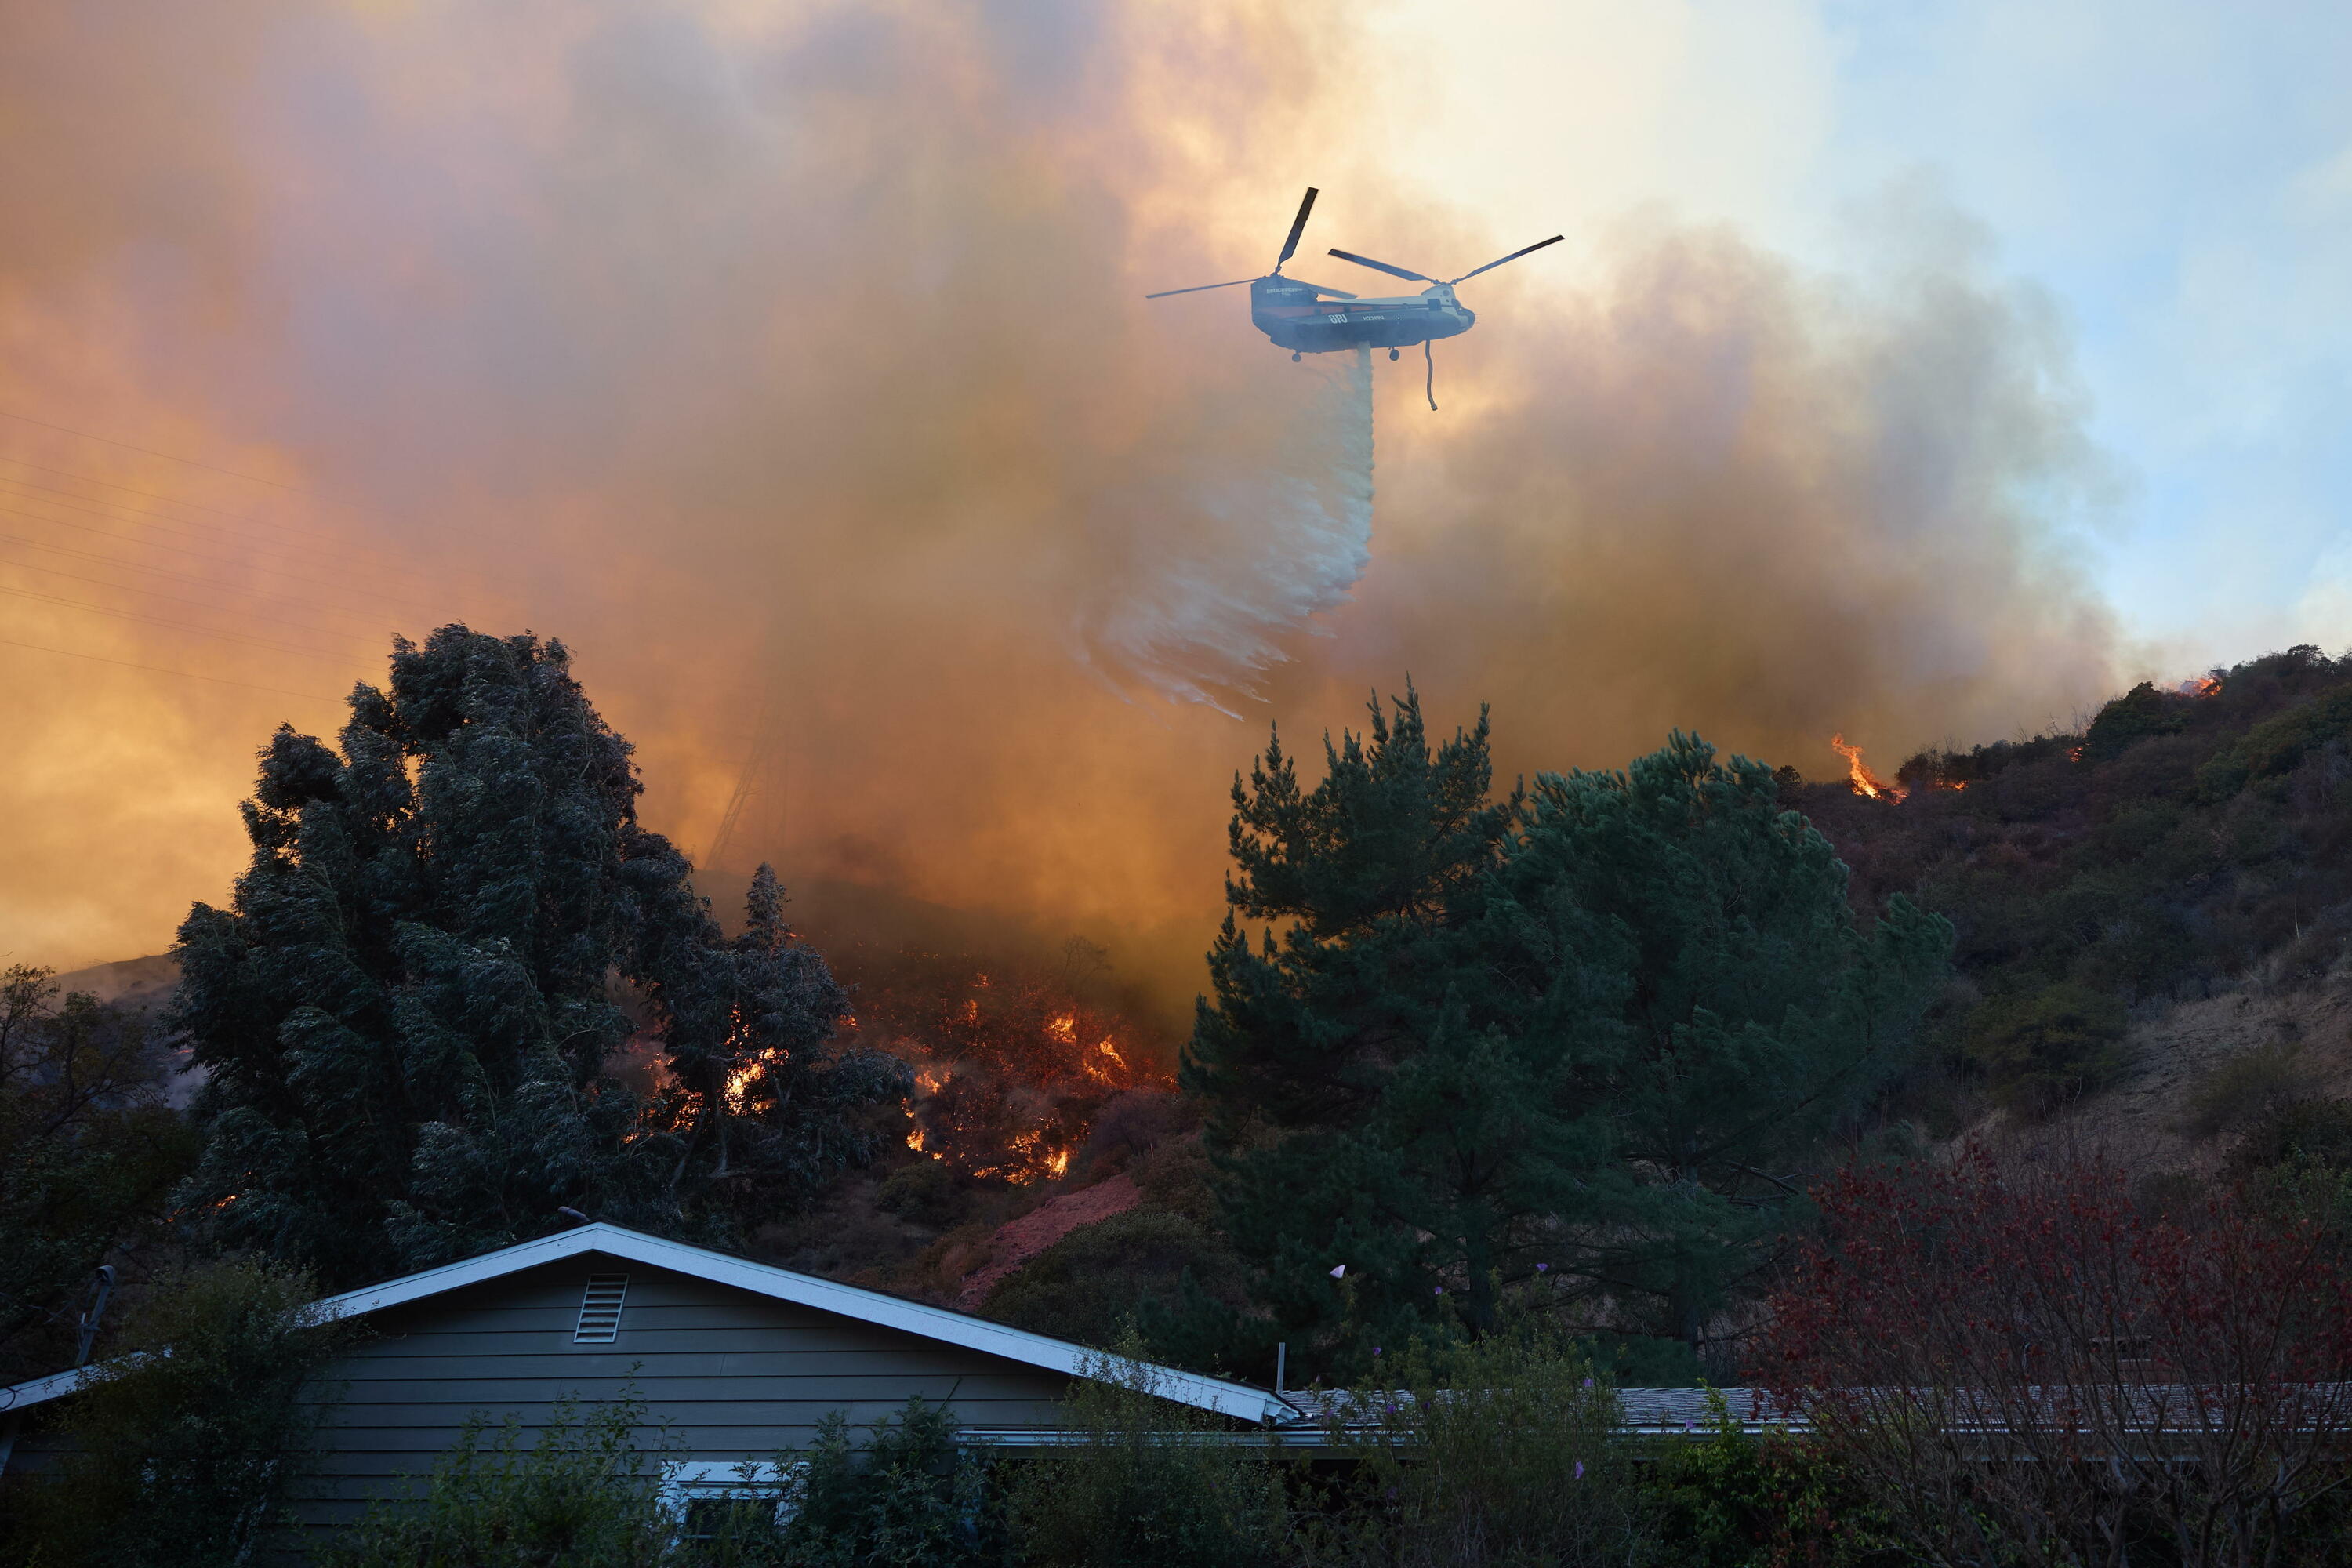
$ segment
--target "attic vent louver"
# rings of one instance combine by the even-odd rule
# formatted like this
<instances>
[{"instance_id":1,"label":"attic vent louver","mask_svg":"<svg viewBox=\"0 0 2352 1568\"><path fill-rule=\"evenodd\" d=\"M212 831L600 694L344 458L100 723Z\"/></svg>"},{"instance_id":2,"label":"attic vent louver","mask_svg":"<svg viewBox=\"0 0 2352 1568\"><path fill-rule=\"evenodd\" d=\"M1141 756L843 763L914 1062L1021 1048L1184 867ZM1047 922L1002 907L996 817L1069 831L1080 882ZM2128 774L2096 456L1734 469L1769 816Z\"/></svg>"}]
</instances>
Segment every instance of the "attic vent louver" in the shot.
<instances>
[{"instance_id":1,"label":"attic vent louver","mask_svg":"<svg viewBox=\"0 0 2352 1568\"><path fill-rule=\"evenodd\" d=\"M587 1281L574 1336L575 1343L610 1343L615 1341L628 1279L626 1274L591 1275Z\"/></svg>"}]
</instances>

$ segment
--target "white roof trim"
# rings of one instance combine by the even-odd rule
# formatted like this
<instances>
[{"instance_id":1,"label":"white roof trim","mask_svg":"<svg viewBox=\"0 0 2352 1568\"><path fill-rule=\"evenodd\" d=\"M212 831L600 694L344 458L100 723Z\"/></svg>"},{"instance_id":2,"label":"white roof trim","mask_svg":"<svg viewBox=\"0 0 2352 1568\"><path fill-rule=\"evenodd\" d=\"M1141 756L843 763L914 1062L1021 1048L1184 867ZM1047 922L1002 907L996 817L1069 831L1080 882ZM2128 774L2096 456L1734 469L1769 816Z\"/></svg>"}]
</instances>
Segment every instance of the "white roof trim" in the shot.
<instances>
[{"instance_id":1,"label":"white roof trim","mask_svg":"<svg viewBox=\"0 0 2352 1568\"><path fill-rule=\"evenodd\" d=\"M1130 1375L1156 1394L1193 1407L1257 1422L1298 1421L1303 1414L1277 1394L1247 1384L1115 1356L969 1315L736 1258L600 1222L563 1231L478 1257L324 1299L309 1310L317 1321L362 1315L591 1252L656 1267L1073 1376ZM0 1414L71 1394L97 1368L81 1368L0 1390Z\"/></svg>"}]
</instances>

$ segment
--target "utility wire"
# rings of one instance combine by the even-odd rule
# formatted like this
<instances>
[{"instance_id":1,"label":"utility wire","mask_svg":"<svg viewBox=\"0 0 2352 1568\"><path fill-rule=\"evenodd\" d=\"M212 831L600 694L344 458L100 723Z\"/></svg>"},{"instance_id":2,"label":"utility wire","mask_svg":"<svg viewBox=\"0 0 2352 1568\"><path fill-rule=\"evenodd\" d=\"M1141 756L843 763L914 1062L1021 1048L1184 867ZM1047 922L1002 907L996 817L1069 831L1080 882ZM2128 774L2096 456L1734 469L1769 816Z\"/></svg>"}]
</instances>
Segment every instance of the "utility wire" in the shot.
<instances>
[{"instance_id":1,"label":"utility wire","mask_svg":"<svg viewBox=\"0 0 2352 1568\"><path fill-rule=\"evenodd\" d=\"M189 574L113 556L0 531L0 542L97 562L121 570L145 573L196 585L257 594L265 599L276 599L353 616L374 616L378 607L347 606L307 593L298 594L273 588L256 588L247 584ZM142 591L131 584L122 585L131 591Z\"/></svg>"},{"instance_id":2,"label":"utility wire","mask_svg":"<svg viewBox=\"0 0 2352 1568\"><path fill-rule=\"evenodd\" d=\"M349 510L359 510L278 481L246 474L177 455L141 447L101 436L0 409L0 417L75 436L144 455L155 457L276 489L328 505Z\"/></svg>"},{"instance_id":3,"label":"utility wire","mask_svg":"<svg viewBox=\"0 0 2352 1568\"><path fill-rule=\"evenodd\" d=\"M26 590L0 586L0 595L41 601L265 649L344 663L354 662L359 657L350 653L267 641L142 614Z\"/></svg>"},{"instance_id":4,"label":"utility wire","mask_svg":"<svg viewBox=\"0 0 2352 1568\"><path fill-rule=\"evenodd\" d=\"M25 563L0 561L0 564L14 566L17 570L35 572L91 584L236 616L245 620L263 620L277 626L333 637L355 637L360 635L348 628L326 627L275 616L253 616L243 611L224 607L216 601L161 593L153 589L115 583Z\"/></svg>"},{"instance_id":5,"label":"utility wire","mask_svg":"<svg viewBox=\"0 0 2352 1568\"><path fill-rule=\"evenodd\" d=\"M289 544L236 533L214 525L180 519L157 518L154 514L133 510L102 500L87 505L93 498L72 497L63 500L44 500L35 497L11 495L11 499L24 500L32 504L67 509L110 521L121 521L208 544L238 543L278 551L305 563L332 570L349 560L312 544ZM49 489L0 475L0 484L39 489ZM410 573L392 568L391 576L413 576ZM387 574L383 567L370 568L376 576ZM190 531L209 529L211 532Z\"/></svg>"},{"instance_id":6,"label":"utility wire","mask_svg":"<svg viewBox=\"0 0 2352 1568\"><path fill-rule=\"evenodd\" d=\"M261 685L218 677L149 665L0 637L0 645L68 657L125 668L255 690L298 697L321 702L340 705L344 700L314 693Z\"/></svg>"},{"instance_id":7,"label":"utility wire","mask_svg":"<svg viewBox=\"0 0 2352 1568\"><path fill-rule=\"evenodd\" d=\"M132 543L147 549L165 551L203 560L213 559L201 552L141 539L61 519L52 518L0 505L0 511L56 526L71 528L80 531ZM253 566L250 571L331 587L341 587L344 584L326 579L269 567ZM380 596L382 603L404 605L427 616L439 614L413 601Z\"/></svg>"},{"instance_id":8,"label":"utility wire","mask_svg":"<svg viewBox=\"0 0 2352 1568\"><path fill-rule=\"evenodd\" d=\"M145 490L70 470L58 468L0 453L0 462L134 495L260 527L299 533L306 531L289 524L278 523L209 506L162 492Z\"/></svg>"}]
</instances>

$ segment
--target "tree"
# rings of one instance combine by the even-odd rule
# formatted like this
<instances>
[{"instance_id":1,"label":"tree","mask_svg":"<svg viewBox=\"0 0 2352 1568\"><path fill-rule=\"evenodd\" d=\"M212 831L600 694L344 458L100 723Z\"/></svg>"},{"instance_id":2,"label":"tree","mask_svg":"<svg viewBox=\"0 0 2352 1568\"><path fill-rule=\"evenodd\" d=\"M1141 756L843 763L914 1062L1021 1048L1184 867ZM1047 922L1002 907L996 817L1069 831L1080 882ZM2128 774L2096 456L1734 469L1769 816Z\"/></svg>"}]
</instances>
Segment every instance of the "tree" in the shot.
<instances>
[{"instance_id":1,"label":"tree","mask_svg":"<svg viewBox=\"0 0 2352 1568\"><path fill-rule=\"evenodd\" d=\"M152 1040L144 1018L77 993L62 997L47 970L19 965L0 975L0 1381L68 1365L79 1338L76 1318L97 1268L117 1248L160 1226L166 1194L195 1155L194 1135L164 1099L169 1058Z\"/></svg>"},{"instance_id":2,"label":"tree","mask_svg":"<svg viewBox=\"0 0 2352 1568\"><path fill-rule=\"evenodd\" d=\"M2352 1430L2352 1289L2321 1226L2217 1199L2192 1228L2148 1218L2129 1201L2123 1173L2095 1159L2071 1159L2046 1172L2009 1175L1975 1149L1947 1169L1896 1172L1846 1170L1819 1193L1825 1235L1777 1299L1765 1361L1782 1407L1801 1410L1811 1435L1923 1561L1957 1567L2024 1561L2087 1565L2127 1561L2135 1546L2156 1540L2185 1568L2247 1568L2291 1554L2306 1510L2344 1483L2343 1444Z\"/></svg>"},{"instance_id":3,"label":"tree","mask_svg":"<svg viewBox=\"0 0 2352 1568\"><path fill-rule=\"evenodd\" d=\"M208 1078L195 1103L206 1149L183 1195L215 1242L296 1262L338 1287L488 1249L562 1226L562 1205L659 1229L724 1229L712 1185L751 1168L785 1184L870 1150L872 1141L827 1119L903 1095L904 1079L866 1058L834 1062L820 1048L841 1009L823 962L790 936L772 875L755 886L751 930L729 944L691 886L688 859L636 820L637 779L628 743L604 723L572 677L562 644L450 627L394 647L388 689L357 686L338 751L283 727L263 751L257 795L243 809L254 856L227 910L197 904L181 929L177 1022ZM634 993L677 1085L653 1121L606 1068L637 1027L625 1004ZM789 1108L751 1092L778 1076L806 1088Z\"/></svg>"},{"instance_id":4,"label":"tree","mask_svg":"<svg viewBox=\"0 0 2352 1568\"><path fill-rule=\"evenodd\" d=\"M1884 921L1862 929L1846 903L1845 875L1825 840L1778 805L1771 771L1681 735L1624 773L1549 775L1493 803L1486 721L1433 752L1411 690L1390 719L1375 707L1370 742L1327 742L1327 778L1307 792L1276 744L1234 794L1232 910L1210 961L1216 1001L1202 1004L1184 1081L1209 1100L1228 1230L1258 1275L1258 1296L1285 1327L1338 1341L1342 1360L1421 1327L1486 1334L1496 1326L1502 1290L1547 1271L1576 1272L1622 1302L1658 1302L1651 1323L1697 1345L1706 1324L1780 1230L1800 1186L1788 1167L1881 1082L1942 975L1950 929L1897 900ZM1254 948L1242 919L1287 921Z\"/></svg>"},{"instance_id":5,"label":"tree","mask_svg":"<svg viewBox=\"0 0 2352 1568\"><path fill-rule=\"evenodd\" d=\"M1709 1321L1774 1253L1801 1194L1803 1163L1885 1081L1947 973L1952 928L1898 895L1877 921L1858 922L1847 900L1848 873L1823 836L1778 804L1779 784L1767 765L1738 756L1722 764L1705 741L1681 733L1622 773L1580 772L1538 778L1496 879L1479 947L1497 977L1497 1015L1510 1030L1568 1041L1571 1079L1606 1125L1610 1166L1574 1211L1576 1252L1566 1259L1619 1299L1655 1302L1654 1325L1699 1350Z\"/></svg>"},{"instance_id":6,"label":"tree","mask_svg":"<svg viewBox=\"0 0 2352 1568\"><path fill-rule=\"evenodd\" d=\"M89 1384L63 1402L61 1459L57 1475L27 1476L1 1514L14 1526L1 1549L13 1563L121 1565L125 1568L233 1568L265 1552L280 1517L280 1504L329 1394L311 1381L350 1334L348 1325L314 1321L308 1309L316 1293L299 1272L248 1259L203 1266L161 1282L127 1319L123 1341L128 1352L97 1364Z\"/></svg>"},{"instance_id":7,"label":"tree","mask_svg":"<svg viewBox=\"0 0 2352 1568\"><path fill-rule=\"evenodd\" d=\"M1456 986L1488 878L1500 858L1518 797L1493 804L1486 720L1433 750L1411 689L1391 716L1374 701L1369 742L1350 732L1325 744L1326 777L1306 792L1276 734L1248 781L1234 778L1227 919L1208 960L1216 1003L1201 1002L1181 1081L1205 1100L1226 1228L1255 1273L1257 1297L1298 1337L1337 1337L1341 1360L1438 1318L1448 1282L1470 1300L1473 1321L1492 1311L1489 1279L1498 1268L1524 1269L1531 1221L1569 1199L1572 1173L1583 1165L1579 1104L1563 1102L1542 1041L1530 1060L1496 1045L1466 1017ZM1240 920L1287 921L1278 946L1271 930L1253 947Z\"/></svg>"}]
</instances>

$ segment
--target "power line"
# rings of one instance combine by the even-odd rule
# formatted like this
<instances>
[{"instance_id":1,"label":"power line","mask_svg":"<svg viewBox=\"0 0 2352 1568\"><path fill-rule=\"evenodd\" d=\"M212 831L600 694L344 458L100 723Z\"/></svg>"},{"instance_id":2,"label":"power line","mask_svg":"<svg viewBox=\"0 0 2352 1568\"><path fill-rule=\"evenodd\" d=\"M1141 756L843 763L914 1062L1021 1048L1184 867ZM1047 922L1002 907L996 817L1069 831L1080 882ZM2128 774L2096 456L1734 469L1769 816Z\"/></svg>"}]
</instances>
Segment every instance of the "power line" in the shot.
<instances>
[{"instance_id":1,"label":"power line","mask_svg":"<svg viewBox=\"0 0 2352 1568\"><path fill-rule=\"evenodd\" d=\"M265 641L142 614L26 590L0 586L0 594L58 605L273 651L342 663L352 661L356 656L349 653Z\"/></svg>"},{"instance_id":2,"label":"power line","mask_svg":"<svg viewBox=\"0 0 2352 1568\"><path fill-rule=\"evenodd\" d=\"M307 699L320 702L339 705L345 700L319 694L273 687L118 659L0 637L0 645L68 657L190 679Z\"/></svg>"},{"instance_id":3,"label":"power line","mask_svg":"<svg viewBox=\"0 0 2352 1568\"><path fill-rule=\"evenodd\" d=\"M67 499L52 500L27 496L10 496L42 505L68 509L107 521L120 521L206 544L236 543L280 552L307 563L333 571L349 558L312 544L291 543L236 533L212 524L184 519L159 517L155 514L121 507L118 503L79 497L0 474L0 484L48 491ZM388 570L391 575L415 578L415 574L395 568ZM377 567L371 570L385 575L386 568ZM211 530L202 533L192 530Z\"/></svg>"},{"instance_id":4,"label":"power line","mask_svg":"<svg viewBox=\"0 0 2352 1568\"><path fill-rule=\"evenodd\" d=\"M0 416L112 446L280 489L323 504L352 510L359 510L280 482L246 474L177 455L142 447L1 409Z\"/></svg>"},{"instance_id":5,"label":"power line","mask_svg":"<svg viewBox=\"0 0 2352 1568\"><path fill-rule=\"evenodd\" d=\"M275 616L254 616L244 611L226 608L215 601L166 594L132 584L123 584L20 562L5 562L16 569L65 578L70 581L117 589L148 597L236 615L247 621L257 620L302 631L313 632L331 637L346 637L358 635L350 630L326 627Z\"/></svg>"},{"instance_id":6,"label":"power line","mask_svg":"<svg viewBox=\"0 0 2352 1568\"><path fill-rule=\"evenodd\" d=\"M65 527L98 536L132 543L146 549L165 551L203 560L213 559L201 552L93 528L88 525L0 505L0 511L56 526ZM330 587L339 587L343 585L330 580L270 567L252 566L249 571ZM428 616L441 613L425 607L412 601L376 595L381 603L402 605Z\"/></svg>"},{"instance_id":7,"label":"power line","mask_svg":"<svg viewBox=\"0 0 2352 1568\"><path fill-rule=\"evenodd\" d=\"M144 573L201 586L255 593L266 600L287 601L352 616L373 616L378 613L376 607L355 607L325 599L308 593L299 594L195 575L119 557L0 532L0 542L96 562L121 570ZM143 591L125 584L132 591ZM28 566L33 570L45 570L37 566Z\"/></svg>"},{"instance_id":8,"label":"power line","mask_svg":"<svg viewBox=\"0 0 2352 1568\"><path fill-rule=\"evenodd\" d=\"M285 531L302 531L289 526L225 510L161 492L149 491L76 472L37 463L16 457L0 454L0 462L45 473L75 479L79 482L124 492L265 528L276 528Z\"/></svg>"}]
</instances>

